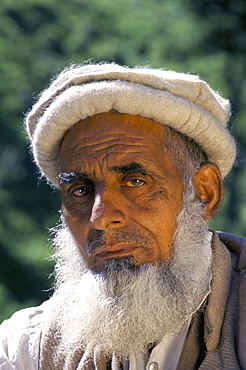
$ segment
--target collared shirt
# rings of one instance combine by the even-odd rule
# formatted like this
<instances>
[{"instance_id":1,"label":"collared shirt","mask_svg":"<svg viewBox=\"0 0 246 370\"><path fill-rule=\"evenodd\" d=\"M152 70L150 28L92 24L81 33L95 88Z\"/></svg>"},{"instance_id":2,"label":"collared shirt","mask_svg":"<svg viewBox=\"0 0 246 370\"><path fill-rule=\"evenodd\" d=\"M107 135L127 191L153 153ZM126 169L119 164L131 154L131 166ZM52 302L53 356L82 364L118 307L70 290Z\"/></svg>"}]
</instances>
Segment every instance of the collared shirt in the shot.
<instances>
[{"instance_id":1,"label":"collared shirt","mask_svg":"<svg viewBox=\"0 0 246 370\"><path fill-rule=\"evenodd\" d=\"M161 342L155 346L151 352L150 357L146 355L130 355L130 366L123 369L126 370L137 370L141 369L152 370L175 370L177 367L188 331L191 322L191 318L189 318L178 333L164 336Z\"/></svg>"}]
</instances>

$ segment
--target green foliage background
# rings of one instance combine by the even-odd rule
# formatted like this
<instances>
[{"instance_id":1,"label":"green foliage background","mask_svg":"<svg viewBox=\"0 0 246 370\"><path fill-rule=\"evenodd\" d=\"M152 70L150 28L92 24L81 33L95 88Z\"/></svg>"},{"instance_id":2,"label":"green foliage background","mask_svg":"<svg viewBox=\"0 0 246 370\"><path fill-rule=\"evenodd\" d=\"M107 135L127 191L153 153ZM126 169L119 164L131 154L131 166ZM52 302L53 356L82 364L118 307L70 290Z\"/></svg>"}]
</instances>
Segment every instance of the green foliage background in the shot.
<instances>
[{"instance_id":1,"label":"green foliage background","mask_svg":"<svg viewBox=\"0 0 246 370\"><path fill-rule=\"evenodd\" d=\"M30 108L39 92L46 87L52 77L70 63L80 63L87 59L115 61L121 64L133 66L146 64L159 68L165 68L198 74L208 82L212 87L231 99L234 112L234 120L233 131L237 138L239 145L238 164L226 181L226 194L223 208L211 226L226 231L246 235L246 219L245 188L246 172L245 168L246 126L244 122L246 94L245 72L246 66L246 28L245 24L246 8L245 0L99 0L1 0L0 9L0 100L1 104L0 119L0 259L0 321L22 307L38 304L49 296L52 281L47 278L53 268L52 263L45 259L51 254L47 241L49 235L47 229L55 225L59 218L59 194L37 179L37 173L27 149L25 133L22 126L23 114Z\"/></svg>"}]
</instances>

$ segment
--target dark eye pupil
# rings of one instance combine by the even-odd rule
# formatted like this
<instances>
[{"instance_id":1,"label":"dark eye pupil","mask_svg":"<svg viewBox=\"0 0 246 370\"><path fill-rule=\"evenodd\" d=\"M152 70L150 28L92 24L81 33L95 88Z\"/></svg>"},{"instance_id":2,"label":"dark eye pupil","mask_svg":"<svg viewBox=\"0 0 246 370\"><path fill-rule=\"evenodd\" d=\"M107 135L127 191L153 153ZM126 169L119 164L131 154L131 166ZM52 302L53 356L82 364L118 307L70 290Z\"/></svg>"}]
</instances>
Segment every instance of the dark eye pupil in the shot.
<instances>
[{"instance_id":1,"label":"dark eye pupil","mask_svg":"<svg viewBox=\"0 0 246 370\"><path fill-rule=\"evenodd\" d=\"M81 196L85 195L89 192L89 188L87 187L81 187L79 188L75 190L74 190L73 194L76 196Z\"/></svg>"},{"instance_id":2,"label":"dark eye pupil","mask_svg":"<svg viewBox=\"0 0 246 370\"><path fill-rule=\"evenodd\" d=\"M138 179L135 179L131 180L132 184L135 185L140 185L142 182L142 180Z\"/></svg>"}]
</instances>

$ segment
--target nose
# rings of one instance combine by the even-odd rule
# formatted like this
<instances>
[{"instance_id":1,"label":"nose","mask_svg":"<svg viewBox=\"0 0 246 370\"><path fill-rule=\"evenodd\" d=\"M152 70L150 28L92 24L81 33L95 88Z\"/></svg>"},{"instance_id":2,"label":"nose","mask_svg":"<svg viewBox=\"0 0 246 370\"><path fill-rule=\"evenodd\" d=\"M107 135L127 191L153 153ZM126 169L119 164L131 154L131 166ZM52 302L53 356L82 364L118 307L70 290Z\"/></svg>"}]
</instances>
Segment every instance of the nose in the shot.
<instances>
[{"instance_id":1,"label":"nose","mask_svg":"<svg viewBox=\"0 0 246 370\"><path fill-rule=\"evenodd\" d=\"M120 204L119 199L115 198L118 196L115 194L113 194L108 191L107 192L96 194L93 206L91 213L90 222L90 226L95 229L100 230L104 230L112 228L119 228L125 225L126 221L125 215L122 207L117 206ZM123 204L120 205L123 206Z\"/></svg>"}]
</instances>

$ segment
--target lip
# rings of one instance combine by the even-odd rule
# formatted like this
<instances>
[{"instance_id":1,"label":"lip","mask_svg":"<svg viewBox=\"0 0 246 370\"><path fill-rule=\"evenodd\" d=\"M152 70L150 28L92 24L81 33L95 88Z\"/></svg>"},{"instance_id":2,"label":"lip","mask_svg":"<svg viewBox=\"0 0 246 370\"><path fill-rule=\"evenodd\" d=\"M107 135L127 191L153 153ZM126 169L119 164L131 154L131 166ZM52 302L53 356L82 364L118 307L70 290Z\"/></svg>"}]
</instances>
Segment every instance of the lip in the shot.
<instances>
[{"instance_id":1,"label":"lip","mask_svg":"<svg viewBox=\"0 0 246 370\"><path fill-rule=\"evenodd\" d=\"M118 245L106 246L101 246L97 248L95 255L95 257L104 258L106 259L111 258L118 257L122 257L126 256L130 254L138 248L139 247L135 245L123 244L116 244Z\"/></svg>"}]
</instances>

